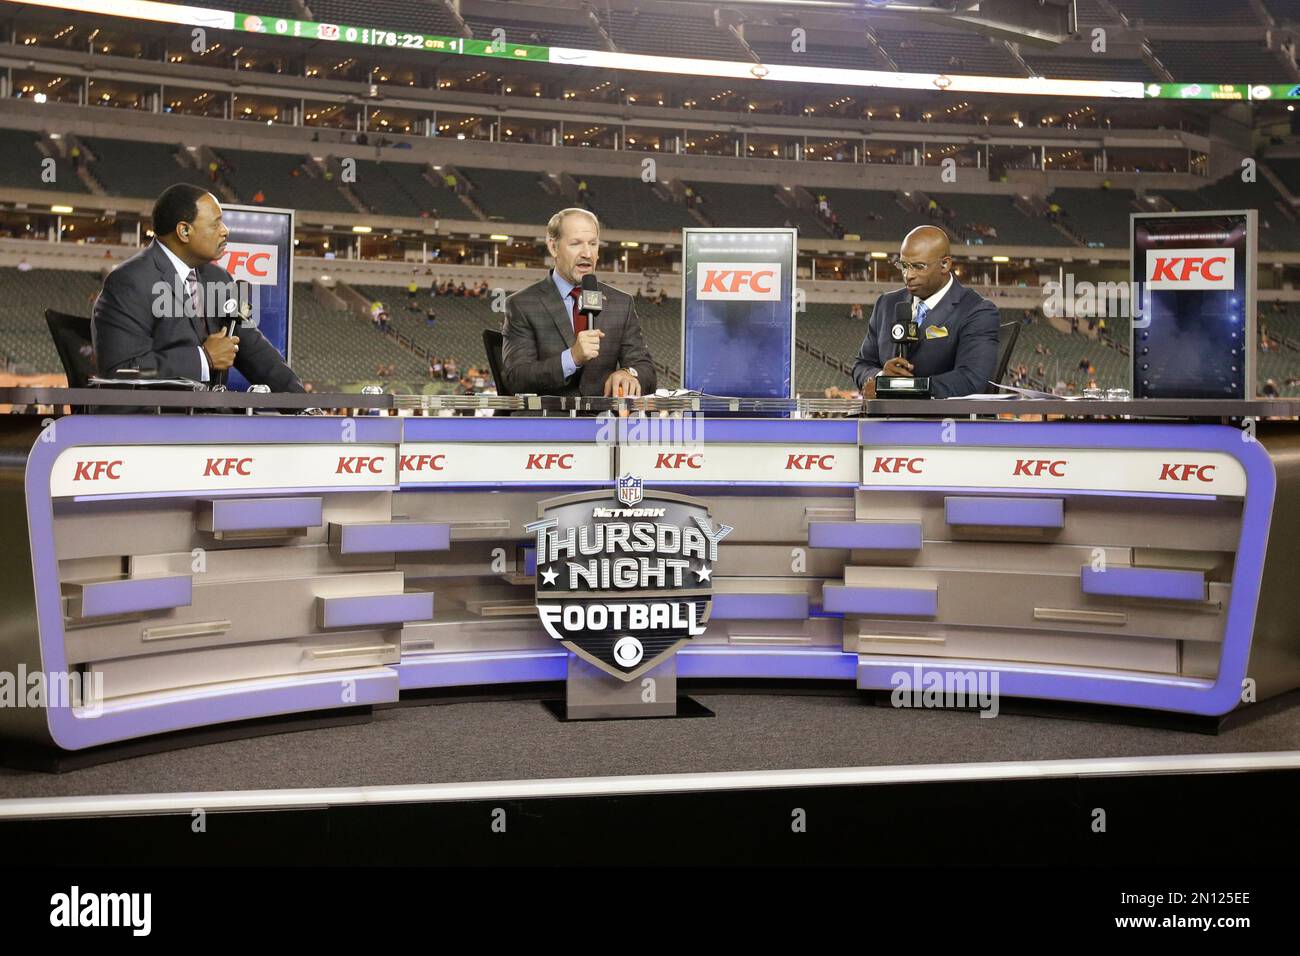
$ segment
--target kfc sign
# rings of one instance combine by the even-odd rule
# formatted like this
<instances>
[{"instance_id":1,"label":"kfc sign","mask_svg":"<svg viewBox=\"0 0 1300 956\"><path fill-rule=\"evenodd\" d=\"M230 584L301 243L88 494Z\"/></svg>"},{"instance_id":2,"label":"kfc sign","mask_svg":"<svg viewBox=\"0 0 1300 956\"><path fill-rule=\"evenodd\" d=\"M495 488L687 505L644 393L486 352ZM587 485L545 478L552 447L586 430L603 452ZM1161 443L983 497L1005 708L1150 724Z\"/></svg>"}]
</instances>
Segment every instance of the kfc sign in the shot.
<instances>
[{"instance_id":1,"label":"kfc sign","mask_svg":"<svg viewBox=\"0 0 1300 956\"><path fill-rule=\"evenodd\" d=\"M228 242L225 254L215 262L230 273L233 279L246 281L255 285L276 285L278 270L278 248L273 245L236 242Z\"/></svg>"},{"instance_id":2,"label":"kfc sign","mask_svg":"<svg viewBox=\"0 0 1300 956\"><path fill-rule=\"evenodd\" d=\"M779 301L781 297L781 263L706 263L698 265L696 277L696 298L703 301L719 300L742 301Z\"/></svg>"},{"instance_id":3,"label":"kfc sign","mask_svg":"<svg viewBox=\"0 0 1300 956\"><path fill-rule=\"evenodd\" d=\"M1230 291L1235 288L1235 250L1231 248L1211 248L1194 249L1149 249L1146 253L1146 267L1145 278L1152 290L1193 290Z\"/></svg>"}]
</instances>

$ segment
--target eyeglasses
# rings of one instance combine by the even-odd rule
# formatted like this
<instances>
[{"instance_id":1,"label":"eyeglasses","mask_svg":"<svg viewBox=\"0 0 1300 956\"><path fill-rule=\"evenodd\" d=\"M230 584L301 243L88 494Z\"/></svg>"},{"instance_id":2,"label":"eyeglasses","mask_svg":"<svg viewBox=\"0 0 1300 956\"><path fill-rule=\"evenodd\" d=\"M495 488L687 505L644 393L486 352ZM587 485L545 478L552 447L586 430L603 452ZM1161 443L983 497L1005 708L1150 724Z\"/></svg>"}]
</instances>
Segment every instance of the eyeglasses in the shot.
<instances>
[{"instance_id":1,"label":"eyeglasses","mask_svg":"<svg viewBox=\"0 0 1300 956\"><path fill-rule=\"evenodd\" d=\"M910 262L897 258L892 261L892 265L901 272L906 272L910 271L915 273L922 274L926 272L932 267L940 263Z\"/></svg>"}]
</instances>

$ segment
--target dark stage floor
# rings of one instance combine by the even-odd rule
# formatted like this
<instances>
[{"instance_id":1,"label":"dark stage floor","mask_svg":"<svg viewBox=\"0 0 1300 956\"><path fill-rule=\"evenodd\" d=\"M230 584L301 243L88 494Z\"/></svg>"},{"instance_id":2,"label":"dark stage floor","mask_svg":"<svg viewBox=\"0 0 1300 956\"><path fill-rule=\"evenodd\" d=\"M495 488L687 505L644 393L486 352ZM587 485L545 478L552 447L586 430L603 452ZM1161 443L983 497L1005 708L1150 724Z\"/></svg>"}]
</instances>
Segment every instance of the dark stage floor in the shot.
<instances>
[{"instance_id":1,"label":"dark stage floor","mask_svg":"<svg viewBox=\"0 0 1300 956\"><path fill-rule=\"evenodd\" d=\"M0 798L373 786L624 775L774 770L1290 751L1300 749L1300 693L1253 705L1216 734L1138 726L1099 719L1068 719L1060 709L982 719L974 712L893 709L874 705L857 694L740 692L711 689L692 693L717 715L710 719L560 723L545 711L538 699L469 699L378 709L368 723L208 744L125 759L60 774L0 769Z\"/></svg>"}]
</instances>

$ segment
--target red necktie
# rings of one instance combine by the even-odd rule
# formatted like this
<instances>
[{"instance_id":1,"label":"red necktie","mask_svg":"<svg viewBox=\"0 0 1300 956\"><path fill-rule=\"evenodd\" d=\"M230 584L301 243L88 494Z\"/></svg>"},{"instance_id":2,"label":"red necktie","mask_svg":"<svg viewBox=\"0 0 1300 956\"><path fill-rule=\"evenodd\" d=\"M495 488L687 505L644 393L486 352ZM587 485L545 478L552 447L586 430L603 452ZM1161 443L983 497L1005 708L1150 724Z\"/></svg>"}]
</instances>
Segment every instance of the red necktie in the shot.
<instances>
[{"instance_id":1,"label":"red necktie","mask_svg":"<svg viewBox=\"0 0 1300 956\"><path fill-rule=\"evenodd\" d=\"M572 314L574 333L576 334L587 330L588 326L588 318L586 314L579 311L579 301L582 290L578 287L573 287L569 294L573 301Z\"/></svg>"}]
</instances>

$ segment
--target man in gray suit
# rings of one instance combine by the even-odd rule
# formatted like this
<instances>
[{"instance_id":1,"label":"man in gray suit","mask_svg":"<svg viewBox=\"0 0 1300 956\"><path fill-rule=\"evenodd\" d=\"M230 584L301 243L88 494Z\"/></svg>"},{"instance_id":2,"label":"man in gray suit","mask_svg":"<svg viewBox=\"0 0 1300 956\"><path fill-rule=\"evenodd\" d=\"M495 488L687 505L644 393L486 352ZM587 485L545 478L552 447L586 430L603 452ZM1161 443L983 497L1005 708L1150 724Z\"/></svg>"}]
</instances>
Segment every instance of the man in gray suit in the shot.
<instances>
[{"instance_id":1,"label":"man in gray suit","mask_svg":"<svg viewBox=\"0 0 1300 956\"><path fill-rule=\"evenodd\" d=\"M516 394L634 396L652 393L656 386L655 370L631 296L602 283L597 286L604 295L604 304L591 329L577 306L583 276L594 273L599 243L599 222L589 210L573 207L554 214L547 227L547 247L556 264L550 275L508 297L503 332L503 370L506 387Z\"/></svg>"},{"instance_id":2,"label":"man in gray suit","mask_svg":"<svg viewBox=\"0 0 1300 956\"><path fill-rule=\"evenodd\" d=\"M931 397L942 398L987 392L997 364L999 348L999 313L996 305L954 279L949 239L943 229L929 225L916 227L904 239L896 265L901 271L906 288L886 293L877 300L852 375L864 398L876 398L876 376L929 376ZM905 301L919 327L920 341L910 347L905 356L896 356L889 329L895 320L895 307Z\"/></svg>"},{"instance_id":3,"label":"man in gray suit","mask_svg":"<svg viewBox=\"0 0 1300 956\"><path fill-rule=\"evenodd\" d=\"M93 309L92 336L99 373L110 378L126 367L155 372L157 378L184 378L215 384L233 364L250 383L269 385L274 392L304 392L304 387L273 345L254 328L242 326L238 336L228 337L215 292L233 296L234 284L230 274L212 261L223 254L229 229L222 223L220 203L210 193L190 184L175 184L164 191L155 204L152 216L155 241L109 273Z\"/></svg>"}]
</instances>

